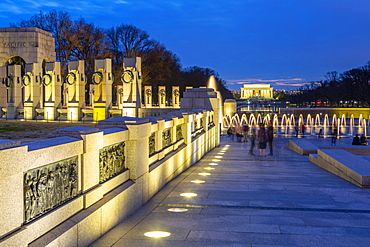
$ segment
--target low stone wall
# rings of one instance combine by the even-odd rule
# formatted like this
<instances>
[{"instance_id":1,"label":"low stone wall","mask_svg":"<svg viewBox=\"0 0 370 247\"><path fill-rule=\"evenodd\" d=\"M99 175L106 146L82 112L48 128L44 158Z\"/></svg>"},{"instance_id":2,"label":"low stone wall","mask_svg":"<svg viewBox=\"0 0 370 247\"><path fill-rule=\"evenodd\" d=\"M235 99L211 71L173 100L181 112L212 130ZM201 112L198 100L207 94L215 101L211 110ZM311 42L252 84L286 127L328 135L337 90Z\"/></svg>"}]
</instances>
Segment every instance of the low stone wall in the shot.
<instances>
[{"instance_id":1,"label":"low stone wall","mask_svg":"<svg viewBox=\"0 0 370 247\"><path fill-rule=\"evenodd\" d=\"M310 155L310 161L316 165L346 180L360 187L369 188L370 186L370 162L360 157L350 153L344 150L327 150L318 150L317 155Z\"/></svg>"},{"instance_id":2,"label":"low stone wall","mask_svg":"<svg viewBox=\"0 0 370 247\"><path fill-rule=\"evenodd\" d=\"M318 147L308 141L307 141L303 139L295 139L293 140L289 140L289 143L285 146L289 149L301 155L303 155L316 154L317 152Z\"/></svg>"},{"instance_id":3,"label":"low stone wall","mask_svg":"<svg viewBox=\"0 0 370 247\"><path fill-rule=\"evenodd\" d=\"M1 195L0 214L2 221L0 228L0 246L87 246L142 206L169 181L198 161L206 152L219 145L218 125L213 123L213 111L200 110L189 112L178 112L159 118L136 118L122 117L100 121L96 128L72 127L55 131L50 139L22 144L18 142L0 141L0 177Z\"/></svg>"}]
</instances>

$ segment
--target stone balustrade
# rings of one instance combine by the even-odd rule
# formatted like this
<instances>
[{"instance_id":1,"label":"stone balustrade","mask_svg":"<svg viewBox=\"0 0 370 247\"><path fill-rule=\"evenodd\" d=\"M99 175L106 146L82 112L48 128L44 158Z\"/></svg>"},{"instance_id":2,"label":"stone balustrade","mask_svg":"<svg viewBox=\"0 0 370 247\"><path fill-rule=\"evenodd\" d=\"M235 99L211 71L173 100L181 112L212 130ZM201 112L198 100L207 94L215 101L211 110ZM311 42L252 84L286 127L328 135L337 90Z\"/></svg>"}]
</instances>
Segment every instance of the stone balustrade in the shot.
<instances>
[{"instance_id":1,"label":"stone balustrade","mask_svg":"<svg viewBox=\"0 0 370 247\"><path fill-rule=\"evenodd\" d=\"M210 110L195 110L186 112L174 112L164 116L143 118L123 117L101 120L95 128L81 127L71 127L54 131L48 139L23 144L18 141L0 140L0 176L1 195L0 214L2 221L0 228L0 246L86 246L116 225L144 204L169 181L196 162L211 149L219 145L219 130L213 122L214 111Z\"/></svg>"}]
</instances>

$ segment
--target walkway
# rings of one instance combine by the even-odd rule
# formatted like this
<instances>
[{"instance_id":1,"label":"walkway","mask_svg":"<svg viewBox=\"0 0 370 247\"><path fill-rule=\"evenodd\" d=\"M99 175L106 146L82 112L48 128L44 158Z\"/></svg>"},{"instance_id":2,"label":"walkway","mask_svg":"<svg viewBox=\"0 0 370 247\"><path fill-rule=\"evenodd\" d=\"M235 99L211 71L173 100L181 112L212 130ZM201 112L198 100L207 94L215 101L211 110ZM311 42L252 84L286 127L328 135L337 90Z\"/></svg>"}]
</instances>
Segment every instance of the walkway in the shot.
<instances>
[{"instance_id":1,"label":"walkway","mask_svg":"<svg viewBox=\"0 0 370 247\"><path fill-rule=\"evenodd\" d=\"M120 247L126 246L256 246L370 246L370 189L362 189L310 163L307 156L300 156L284 147L289 140L285 138L275 138L275 155L266 157L248 156L246 151L250 144L231 142L224 137L219 148L211 151L198 163L171 182L143 207L132 216L106 234L92 245L93 247L108 246ZM158 230L170 232L170 237L157 239L145 237L144 232ZM187 198L179 195L184 192L197 192L197 197ZM223 150L227 151L219 162L212 161ZM169 212L169 208L180 208L189 210L186 212ZM192 183L193 180L204 180L206 183L198 184ZM210 176L200 176L200 172L210 172ZM342 139L338 142L351 141L348 139ZM331 143L329 138L322 141ZM212 167L210 163L218 163ZM209 167L216 169L205 170Z\"/></svg>"}]
</instances>

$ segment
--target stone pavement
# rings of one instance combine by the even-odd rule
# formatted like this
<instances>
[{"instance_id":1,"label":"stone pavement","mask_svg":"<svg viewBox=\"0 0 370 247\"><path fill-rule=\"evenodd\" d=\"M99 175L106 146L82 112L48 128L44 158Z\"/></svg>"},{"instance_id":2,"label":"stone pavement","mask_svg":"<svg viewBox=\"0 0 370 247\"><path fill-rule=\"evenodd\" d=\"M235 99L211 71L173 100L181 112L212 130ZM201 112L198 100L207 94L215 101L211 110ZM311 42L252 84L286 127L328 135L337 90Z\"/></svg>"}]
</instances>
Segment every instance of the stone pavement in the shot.
<instances>
[{"instance_id":1,"label":"stone pavement","mask_svg":"<svg viewBox=\"0 0 370 247\"><path fill-rule=\"evenodd\" d=\"M150 201L133 215L96 241L92 247L109 246L119 247L124 246L255 246L370 246L370 189L362 189L310 163L307 156L301 156L285 148L288 138L278 137L274 140L274 156L261 157L248 155L249 143L235 143L222 136L220 146L210 152L199 162L172 181ZM145 237L144 232L156 230L171 232L169 237L158 239ZM184 192L193 192L198 195L189 199L179 195ZM171 208L187 209L187 212L169 212ZM193 180L204 180L206 183L198 184L192 183ZM223 156L218 162L212 161L216 156ZM209 172L209 176L200 176L201 172ZM337 142L350 142L350 139L341 139ZM320 141L330 143L330 138ZM222 150L226 152L222 155L218 154ZM210 163L218 163L211 167ZM216 169L205 170L209 167Z\"/></svg>"}]
</instances>

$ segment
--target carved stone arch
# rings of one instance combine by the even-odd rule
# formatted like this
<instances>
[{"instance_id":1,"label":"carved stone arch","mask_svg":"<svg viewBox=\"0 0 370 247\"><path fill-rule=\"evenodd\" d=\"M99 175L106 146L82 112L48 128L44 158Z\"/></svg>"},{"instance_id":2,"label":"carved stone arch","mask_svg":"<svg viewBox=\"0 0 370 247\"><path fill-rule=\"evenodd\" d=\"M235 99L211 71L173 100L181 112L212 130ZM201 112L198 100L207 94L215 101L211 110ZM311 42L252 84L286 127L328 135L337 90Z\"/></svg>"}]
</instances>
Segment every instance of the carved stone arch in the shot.
<instances>
[{"instance_id":1,"label":"carved stone arch","mask_svg":"<svg viewBox=\"0 0 370 247\"><path fill-rule=\"evenodd\" d=\"M25 66L26 62L25 61L21 56L17 55L12 55L8 57L7 57L4 65L6 66L11 65L21 65L21 76L23 77L25 74Z\"/></svg>"}]
</instances>

